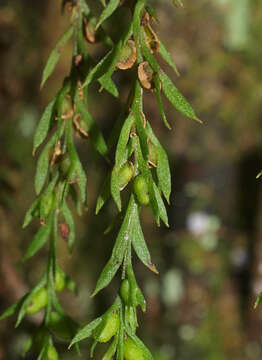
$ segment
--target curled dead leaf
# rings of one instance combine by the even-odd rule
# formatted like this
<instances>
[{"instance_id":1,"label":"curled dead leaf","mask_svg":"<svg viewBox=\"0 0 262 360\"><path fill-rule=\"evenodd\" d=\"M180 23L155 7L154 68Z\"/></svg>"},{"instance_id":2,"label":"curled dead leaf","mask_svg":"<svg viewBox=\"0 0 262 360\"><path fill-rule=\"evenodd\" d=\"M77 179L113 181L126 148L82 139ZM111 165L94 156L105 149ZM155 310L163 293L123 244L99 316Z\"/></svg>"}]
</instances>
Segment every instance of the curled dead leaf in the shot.
<instances>
[{"instance_id":1,"label":"curled dead leaf","mask_svg":"<svg viewBox=\"0 0 262 360\"><path fill-rule=\"evenodd\" d=\"M159 51L160 45L158 38L156 34L152 28L150 24L151 16L146 12L141 21L141 23L144 29L145 39L147 45L151 52L154 53Z\"/></svg>"},{"instance_id":2,"label":"curled dead leaf","mask_svg":"<svg viewBox=\"0 0 262 360\"><path fill-rule=\"evenodd\" d=\"M93 25L91 21L86 20L86 17L84 20L84 33L85 37L88 42L93 44L96 41L95 36L95 28L94 23Z\"/></svg>"},{"instance_id":3,"label":"curled dead leaf","mask_svg":"<svg viewBox=\"0 0 262 360\"><path fill-rule=\"evenodd\" d=\"M117 67L122 70L125 70L130 68L135 64L136 60L136 49L135 42L132 40L128 40L124 46L123 47L121 51L120 57L118 63L117 62Z\"/></svg>"},{"instance_id":4,"label":"curled dead leaf","mask_svg":"<svg viewBox=\"0 0 262 360\"><path fill-rule=\"evenodd\" d=\"M67 223L65 222L61 223L60 222L59 227L61 236L64 240L68 240L70 229L69 231L69 227Z\"/></svg>"},{"instance_id":5,"label":"curled dead leaf","mask_svg":"<svg viewBox=\"0 0 262 360\"><path fill-rule=\"evenodd\" d=\"M145 89L153 89L154 87L153 74L154 74L153 70L147 61L143 61L145 62L140 63L138 69L138 77L141 84Z\"/></svg>"}]
</instances>

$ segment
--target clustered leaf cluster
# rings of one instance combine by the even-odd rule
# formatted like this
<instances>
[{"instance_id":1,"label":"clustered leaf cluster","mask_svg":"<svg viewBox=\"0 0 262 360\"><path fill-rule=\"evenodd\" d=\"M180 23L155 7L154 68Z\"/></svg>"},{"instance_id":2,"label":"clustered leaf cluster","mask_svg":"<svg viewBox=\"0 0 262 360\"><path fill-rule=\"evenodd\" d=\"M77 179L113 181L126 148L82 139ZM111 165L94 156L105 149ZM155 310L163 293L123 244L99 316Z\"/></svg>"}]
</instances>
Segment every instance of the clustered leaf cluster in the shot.
<instances>
[{"instance_id":1,"label":"clustered leaf cluster","mask_svg":"<svg viewBox=\"0 0 262 360\"><path fill-rule=\"evenodd\" d=\"M112 341L104 355L103 360L115 358L119 360L148 360L153 358L149 350L137 336L137 306L146 311L146 302L134 274L132 256L134 252L144 265L157 274L157 268L153 263L142 230L140 216L143 206L150 206L157 225L162 221L168 227L168 219L165 202L169 203L171 188L171 180L168 157L145 115L143 105L143 93L149 91L156 97L160 115L167 128L171 128L166 117L162 101L163 94L176 109L189 118L199 121L192 108L157 61L159 56L178 74L176 66L170 54L153 29L158 20L154 8L149 5L147 0L128 1L112 0L99 0L103 8L99 18L95 17L85 0L63 0L62 8L71 11L71 23L50 54L43 72L41 87L43 87L55 68L64 45L72 38L74 43L71 70L54 98L47 106L40 120L34 136L33 154L40 148L35 177L35 191L37 196L26 214L23 227L27 227L35 217L39 220L40 227L25 253L24 260L31 258L48 243L49 253L45 272L37 284L21 299L4 312L2 319L17 312L17 327L26 314L36 314L40 309L45 309L42 324L26 345L25 352L32 349L38 353L38 359L59 359L54 343L56 336L77 347L78 342L92 336L91 357L98 342ZM67 289L75 291L75 284L57 263L57 242L61 236L67 241L69 253L73 250L75 239L75 227L72 205L80 215L86 202L87 178L75 145L76 134L90 142L94 148L111 166L97 200L96 213L112 198L120 212L112 222L111 231L116 231L116 239L109 259L102 271L92 295L94 296L109 284L120 269L122 280L118 294L112 306L102 315L82 328L66 314L59 302L57 292ZM132 68L134 74L127 99L123 104L111 133L105 138L89 110L89 86L97 81L103 90L120 99L119 90L112 79L114 72L128 71ZM115 43L102 25L120 6L125 6L131 15L131 21ZM99 60L92 58L88 49L96 42L102 42L105 48L105 55ZM126 202L122 201L122 192L126 192ZM175 5L183 5L180 0Z\"/></svg>"}]
</instances>

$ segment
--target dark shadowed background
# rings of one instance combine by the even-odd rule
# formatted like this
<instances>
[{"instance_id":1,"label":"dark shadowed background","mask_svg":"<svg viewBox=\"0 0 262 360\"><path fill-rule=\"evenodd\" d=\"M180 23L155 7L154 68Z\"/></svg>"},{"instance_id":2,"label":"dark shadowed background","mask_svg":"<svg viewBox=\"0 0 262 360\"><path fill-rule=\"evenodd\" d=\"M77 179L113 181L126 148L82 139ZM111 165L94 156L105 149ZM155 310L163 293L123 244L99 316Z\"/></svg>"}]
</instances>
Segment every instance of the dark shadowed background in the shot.
<instances>
[{"instance_id":1,"label":"dark shadowed background","mask_svg":"<svg viewBox=\"0 0 262 360\"><path fill-rule=\"evenodd\" d=\"M167 0L155 1L161 22L154 27L173 55L181 76L171 76L177 86L192 104L198 115L204 122L202 126L184 117L165 103L172 131L168 131L162 124L154 97L149 93L146 97L146 115L169 154L173 181L172 203L169 211L170 229L157 228L148 209L143 212L144 230L154 260L160 271L158 278L140 264L136 265L137 278L146 295L148 310L145 315L139 314L139 334L152 351L156 360L260 360L262 355L262 307L253 311L254 298L262 289L262 202L261 181L255 177L262 168L262 0L186 0L184 9L176 8ZM34 198L33 181L36 159L32 157L32 137L42 110L58 89L70 66L71 44L66 47L54 74L40 93L39 88L42 69L50 51L68 23L68 16L60 15L60 1L0 0L0 269L0 312L19 298L38 280L45 267L47 250L42 250L40 254L23 265L21 258L38 226L37 221L26 230L21 229L24 213ZM72 256L68 255L63 238L59 242L59 263L75 279L79 288L78 298L69 293L63 293L61 300L68 312L83 325L105 311L116 295L119 284L119 278L94 299L89 299L99 274L109 256L114 238L102 235L116 209L112 203L96 217L94 213L95 202L107 165L92 150L88 142L77 139L78 149L88 174L88 210L81 219L75 214L78 241ZM27 318L19 328L14 330L15 317L0 322L0 360L20 359L23 344L41 320L40 315ZM119 102L105 93L98 93L94 86L90 110L100 125L106 137L119 112ZM107 22L116 40L125 22L124 9L119 9L116 18ZM114 79L121 87L124 98L128 85L128 76L118 72ZM66 351L66 344L58 342L58 347L63 359L78 359L74 351ZM83 358L87 358L89 342L81 343ZM99 44L92 52L99 54ZM100 359L98 350L96 360Z\"/></svg>"}]
</instances>

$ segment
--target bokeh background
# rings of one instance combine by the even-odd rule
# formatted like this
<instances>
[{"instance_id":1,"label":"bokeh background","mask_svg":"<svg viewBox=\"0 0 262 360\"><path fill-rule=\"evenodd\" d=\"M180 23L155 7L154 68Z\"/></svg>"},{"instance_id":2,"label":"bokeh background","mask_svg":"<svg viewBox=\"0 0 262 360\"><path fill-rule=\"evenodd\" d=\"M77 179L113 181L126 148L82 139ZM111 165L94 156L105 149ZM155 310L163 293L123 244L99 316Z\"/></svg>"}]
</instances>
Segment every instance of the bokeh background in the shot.
<instances>
[{"instance_id":1,"label":"bokeh background","mask_svg":"<svg viewBox=\"0 0 262 360\"><path fill-rule=\"evenodd\" d=\"M163 127L153 95L146 96L146 114L169 154L173 181L173 189L169 211L170 229L157 228L148 209L143 212L144 232L154 260L161 272L157 278L139 263L135 265L138 281L146 294L148 309L145 315L139 313L140 325L138 332L152 351L156 360L260 360L262 355L262 307L253 310L254 299L262 289L262 182L255 177L262 167L262 0L186 0L184 9L176 8L167 0L155 1L159 16L159 24L154 27L173 55L181 76L172 76L177 86L192 104L198 115L204 122L203 126L185 118L165 103L172 129L171 133ZM22 263L22 255L37 229L37 222L22 232L21 225L25 211L34 198L33 181L36 159L32 157L32 137L43 108L57 91L70 66L71 44L66 47L55 72L43 91L39 91L41 72L49 52L68 23L68 17L60 14L60 1L0 0L0 273L0 308L1 312L25 293L39 278L45 267L46 249L27 263ZM75 279L79 288L78 297L66 292L60 298L69 314L83 324L104 312L113 301L119 285L119 277L93 301L90 295L100 272L109 256L114 238L103 236L103 230L109 224L116 207L111 203L97 218L94 214L95 200L107 169L104 161L93 152L88 142L76 138L79 152L88 174L88 210L81 219L76 215L78 239L73 255L69 257L63 239L59 241L59 261L63 269ZM41 315L27 318L19 329L14 329L15 317L0 322L0 360L20 359L23 345L30 333L35 331L41 319ZM118 101L94 87L92 92L91 111L106 136L116 118L119 107ZM117 15L108 25L114 39L118 37L128 18L123 9L119 9ZM74 351L66 351L67 344L57 341L61 357L66 360L78 358ZM128 76L119 72L114 76L124 95L128 86ZM90 342L81 343L83 358L87 358ZM97 45L91 50L99 55L102 49ZM102 359L98 351L95 360Z\"/></svg>"}]
</instances>

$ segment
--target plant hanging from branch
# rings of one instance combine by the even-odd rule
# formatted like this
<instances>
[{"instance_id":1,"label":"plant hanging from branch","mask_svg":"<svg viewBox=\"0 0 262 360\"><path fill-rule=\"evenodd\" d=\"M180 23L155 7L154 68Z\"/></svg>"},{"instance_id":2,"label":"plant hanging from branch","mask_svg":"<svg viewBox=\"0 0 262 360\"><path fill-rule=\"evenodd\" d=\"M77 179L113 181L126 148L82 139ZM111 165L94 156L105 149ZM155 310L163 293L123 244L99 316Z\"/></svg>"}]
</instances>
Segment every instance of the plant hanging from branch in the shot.
<instances>
[{"instance_id":1,"label":"plant hanging from branch","mask_svg":"<svg viewBox=\"0 0 262 360\"><path fill-rule=\"evenodd\" d=\"M85 0L63 0L62 8L68 7L71 12L71 23L52 51L43 72L41 87L43 87L55 68L64 45L72 38L74 43L71 70L54 99L48 104L37 127L34 138L33 154L42 145L40 154L38 158L35 179L36 198L25 215L24 228L35 218L39 218L40 228L26 251L24 259L29 259L49 243L49 253L46 269L41 279L26 295L3 313L2 318L18 313L16 327L20 324L26 314L34 314L45 308L43 321L39 329L26 345L25 352L32 348L39 352L38 359L59 359L54 344L53 335L68 341L70 348L85 338L92 337L91 357L98 342L111 342L102 360L113 358L131 360L153 359L150 352L136 334L137 322L137 306L146 311L146 302L142 292L137 283L133 269L132 256L134 252L145 266L157 274L157 268L153 263L143 233L140 220L140 213L143 206L150 206L158 227L161 220L168 227L168 220L165 203L169 203L171 188L171 180L168 158L164 149L154 133L149 121L144 114L143 97L144 92L149 91L156 97L161 117L167 128L171 128L167 120L162 103L162 93L174 107L184 115L199 122L192 108L157 61L156 55L160 55L176 74L178 73L173 59L153 29L153 23L157 21L155 9L150 6L146 0L131 1L110 0L101 2L103 9L98 20L93 14ZM97 200L96 214L112 196L119 212L118 219L122 219L118 229L111 256L101 273L93 292L92 297L109 285L117 272L121 271L122 281L114 303L105 313L82 328L65 313L58 300L57 293L67 287L74 292L75 286L72 280L63 271L57 262L57 249L58 233L68 241L68 251L72 251L75 240L75 230L74 219L68 203L70 197L80 215L86 200L86 175L76 150L74 139L76 134L91 142L95 150L112 165ZM131 68L135 68L135 75L129 89L129 95L109 136L107 142L88 109L89 86L95 82L100 82L101 88L118 98L119 92L111 77L115 71L127 71ZM129 8L131 19L116 44L112 41L109 33L103 27L105 21L123 4ZM88 48L100 40L108 50L102 59L94 60L88 52ZM121 194L124 190L128 194L126 203L122 203ZM179 0L176 5L183 5Z\"/></svg>"}]
</instances>

